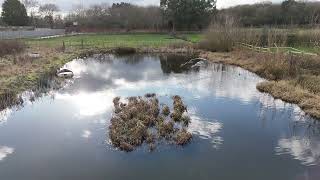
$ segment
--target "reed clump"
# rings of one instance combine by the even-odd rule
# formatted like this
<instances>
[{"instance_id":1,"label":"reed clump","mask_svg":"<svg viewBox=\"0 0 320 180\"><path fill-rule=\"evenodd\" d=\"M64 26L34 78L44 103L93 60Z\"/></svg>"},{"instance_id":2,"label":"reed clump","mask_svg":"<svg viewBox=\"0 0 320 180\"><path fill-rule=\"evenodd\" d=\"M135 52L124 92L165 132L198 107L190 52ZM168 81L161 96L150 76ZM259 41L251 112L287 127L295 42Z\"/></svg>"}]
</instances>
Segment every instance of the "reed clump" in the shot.
<instances>
[{"instance_id":1,"label":"reed clump","mask_svg":"<svg viewBox=\"0 0 320 180\"><path fill-rule=\"evenodd\" d=\"M132 151L137 147L145 143L148 144L150 151L154 150L158 141L159 143L161 139L180 145L185 145L191 140L192 136L186 129L190 123L185 123L186 119L190 122L192 120L185 113L187 108L183 103L181 97L177 96L173 96L174 104L174 108L173 112L180 113L181 115L179 121L176 121L168 117L170 113L170 108L166 105L164 105L161 111L160 108L159 101L156 95L150 97L148 94L143 97L131 97L127 98L126 102L122 102L120 96L113 99L114 107L114 114L111 120L111 124L109 128L109 136L113 145L121 150L128 152Z\"/></svg>"}]
</instances>

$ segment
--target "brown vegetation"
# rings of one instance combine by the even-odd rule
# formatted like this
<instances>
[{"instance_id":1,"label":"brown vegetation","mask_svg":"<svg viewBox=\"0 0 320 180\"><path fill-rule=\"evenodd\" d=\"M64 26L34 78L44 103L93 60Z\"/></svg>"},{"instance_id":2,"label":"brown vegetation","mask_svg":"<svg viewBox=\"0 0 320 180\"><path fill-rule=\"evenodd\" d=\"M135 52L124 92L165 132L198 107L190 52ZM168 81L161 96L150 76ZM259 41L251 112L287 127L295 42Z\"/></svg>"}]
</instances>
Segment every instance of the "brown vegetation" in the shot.
<instances>
[{"instance_id":1,"label":"brown vegetation","mask_svg":"<svg viewBox=\"0 0 320 180\"><path fill-rule=\"evenodd\" d=\"M241 28L237 26L236 22L232 19L225 17L224 21L217 24L212 25L205 34L205 38L199 43L199 48L202 49L214 52L229 52L233 50L238 45L244 44L251 45L257 47L282 47L288 45L288 37L289 33L285 30L270 28L266 29L246 28Z\"/></svg>"},{"instance_id":2,"label":"brown vegetation","mask_svg":"<svg viewBox=\"0 0 320 180\"><path fill-rule=\"evenodd\" d=\"M191 140L192 136L185 128L189 125L185 123L180 125L182 129L176 128L176 123L162 115L168 115L170 111L169 107L165 105L161 113L160 110L159 101L155 94L146 94L145 97L129 97L126 103L121 102L120 97L116 97L113 101L114 105L114 115L111 120L111 124L109 128L109 136L113 145L121 150L129 152L134 150L136 147L140 146L145 142L149 145L150 151L154 151L156 140L163 138L170 142L175 142L179 145L185 145ZM180 97L178 96L174 96L175 112L179 111L185 112L186 109ZM191 118L187 118L189 122Z\"/></svg>"},{"instance_id":3,"label":"brown vegetation","mask_svg":"<svg viewBox=\"0 0 320 180\"><path fill-rule=\"evenodd\" d=\"M13 40L1 40L0 43L0 55L1 57L6 55L19 53L23 51L26 47L25 43L21 42L23 41Z\"/></svg>"}]
</instances>

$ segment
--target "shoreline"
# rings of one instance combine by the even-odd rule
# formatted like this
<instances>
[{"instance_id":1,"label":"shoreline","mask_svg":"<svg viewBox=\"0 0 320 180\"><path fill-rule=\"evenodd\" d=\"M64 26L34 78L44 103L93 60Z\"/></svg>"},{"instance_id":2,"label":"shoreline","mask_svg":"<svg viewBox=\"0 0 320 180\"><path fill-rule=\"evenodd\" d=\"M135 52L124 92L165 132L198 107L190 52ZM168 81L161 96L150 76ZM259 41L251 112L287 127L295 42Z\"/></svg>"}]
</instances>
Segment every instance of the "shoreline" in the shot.
<instances>
[{"instance_id":1,"label":"shoreline","mask_svg":"<svg viewBox=\"0 0 320 180\"><path fill-rule=\"evenodd\" d=\"M45 52L45 49L42 57L38 59L34 59L29 62L18 63L11 66L7 65L3 67L0 66L1 74L0 75L4 75L0 79L0 111L6 108L11 107L15 105L21 104L21 100L20 95L24 92L29 90L32 91L36 91L41 88L44 82L45 86L47 79L54 80L60 79L55 76L56 70L60 68L65 64L75 59L79 58L83 58L91 56L95 54L115 54L116 49L121 47L115 47L113 48L108 48L106 49L102 48L90 49L92 48L84 49L70 49L63 52L59 52L55 51ZM157 48L153 48L135 48L135 53L155 53L182 54L199 53L199 51L189 47L179 48L171 48L167 47ZM5 59L8 61L13 61L16 57L18 55L9 55L0 59L0 64L1 66L1 60ZM22 59L28 53L34 52L34 49L31 48L26 50L23 54L18 54ZM10 72L14 71L14 73Z\"/></svg>"},{"instance_id":2,"label":"shoreline","mask_svg":"<svg viewBox=\"0 0 320 180\"><path fill-rule=\"evenodd\" d=\"M254 73L268 80L264 82L257 84L257 88L260 92L269 94L276 99L280 99L286 102L296 104L307 114L316 119L320 119L320 96L311 92L292 83L292 80L275 80L271 77L267 75L261 70L263 67L255 61L258 57L253 53L249 52L251 58L245 58L241 55L238 54L244 51L234 51L226 53L212 52L198 50L188 46L186 47L172 48L168 47L154 48L149 47L143 48L135 48L135 53L166 53L183 54L188 53L199 54L199 57L207 59L211 62L238 66ZM32 64L26 73L23 74L7 75L7 81L3 82L4 78L0 79L1 86L0 91L0 99L5 102L0 104L0 110L13 106L19 103L19 95L28 90L35 90L39 87L39 83L43 80L42 77L46 78L49 73L51 77L55 75L56 70L65 64L77 58L82 58L90 56L94 54L109 53L115 53L116 47L114 48L109 48L105 49L101 48L93 49L69 49L63 52L52 51L48 53L44 53L45 55L31 64L35 63L39 64L35 68ZM25 70L24 64L20 65L16 65ZM33 52L32 47L25 52ZM46 58L46 62L42 60ZM5 57L10 59L10 56ZM15 68L19 70L16 66Z\"/></svg>"},{"instance_id":3,"label":"shoreline","mask_svg":"<svg viewBox=\"0 0 320 180\"><path fill-rule=\"evenodd\" d=\"M262 82L256 85L257 90L263 93L270 94L273 98L282 100L282 101L298 105L305 113L315 119L320 120L320 96L305 89L294 83L293 84L293 79L289 79L275 80L264 74L261 70L262 66L258 63L252 60L253 59L258 58L254 56L250 58L246 59L238 55L236 51L225 53L216 52L211 52L203 51L200 55L200 57L205 58L214 63L220 63L230 65L234 65L240 67L256 74L261 77L266 79L267 81Z\"/></svg>"}]
</instances>

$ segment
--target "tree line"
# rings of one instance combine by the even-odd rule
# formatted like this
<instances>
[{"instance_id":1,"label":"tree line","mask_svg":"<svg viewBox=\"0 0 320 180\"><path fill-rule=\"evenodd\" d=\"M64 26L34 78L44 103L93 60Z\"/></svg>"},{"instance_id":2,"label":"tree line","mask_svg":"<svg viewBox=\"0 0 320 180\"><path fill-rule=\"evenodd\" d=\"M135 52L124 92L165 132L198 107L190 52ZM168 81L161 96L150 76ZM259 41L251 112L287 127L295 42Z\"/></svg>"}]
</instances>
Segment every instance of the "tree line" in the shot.
<instances>
[{"instance_id":1,"label":"tree line","mask_svg":"<svg viewBox=\"0 0 320 180\"><path fill-rule=\"evenodd\" d=\"M320 2L288 0L286 0L281 3L277 3L265 2L252 5L241 5L233 7L226 9L220 10L216 18L223 16L231 16L241 24L239 25L248 26L266 26L264 25L277 26L299 25L301 26L312 25L316 25L320 23Z\"/></svg>"},{"instance_id":2,"label":"tree line","mask_svg":"<svg viewBox=\"0 0 320 180\"><path fill-rule=\"evenodd\" d=\"M124 29L129 31L135 29L146 29L159 30L163 29L192 30L199 30L209 25L211 17L214 15L216 8L216 0L161 0L159 6L140 6L123 2L110 4L100 4L89 6L91 7L76 6L62 18L62 16L58 13L60 10L58 6L52 3L41 4L36 0L5 0L2 6L2 25L17 26L25 26L30 25L38 27L58 27L62 25L67 26L72 26L76 25L83 28L110 29Z\"/></svg>"},{"instance_id":3,"label":"tree line","mask_svg":"<svg viewBox=\"0 0 320 180\"><path fill-rule=\"evenodd\" d=\"M96 28L125 29L129 31L135 29L146 29L159 30L163 29L192 30L200 30L204 27L208 26L213 15L216 9L216 0L160 0L160 6L140 6L122 2L123 3L113 3L110 7L106 4L94 5L88 8L84 8L80 7L66 16L65 20L70 24L72 22L78 22L81 27Z\"/></svg>"},{"instance_id":4,"label":"tree line","mask_svg":"<svg viewBox=\"0 0 320 180\"><path fill-rule=\"evenodd\" d=\"M59 7L55 4L51 3L40 4L37 0L5 0L2 6L1 21L0 25L19 26L27 26L59 28L76 26L81 28L88 29L104 30L109 29L123 29L128 31L137 29L142 30L201 30L207 28L207 26L226 17L231 17L242 26L263 26L268 25L272 26L303 25L316 25L320 23L320 2L313 2L290 0L286 0L281 3L275 4L269 2L265 2L252 5L242 5L220 10L216 10L216 0L160 0L159 6L140 6L123 2L110 4L99 4L88 7L76 6L68 13L64 12L64 16L61 15Z\"/></svg>"}]
</instances>

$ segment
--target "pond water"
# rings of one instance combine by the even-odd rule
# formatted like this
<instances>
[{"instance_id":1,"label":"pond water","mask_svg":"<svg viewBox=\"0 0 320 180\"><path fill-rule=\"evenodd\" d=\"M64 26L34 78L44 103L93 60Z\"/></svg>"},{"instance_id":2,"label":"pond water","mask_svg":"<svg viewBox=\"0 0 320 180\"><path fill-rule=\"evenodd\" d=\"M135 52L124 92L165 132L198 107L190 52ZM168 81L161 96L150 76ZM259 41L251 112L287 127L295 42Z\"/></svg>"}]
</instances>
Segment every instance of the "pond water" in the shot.
<instances>
[{"instance_id":1,"label":"pond water","mask_svg":"<svg viewBox=\"0 0 320 180\"><path fill-rule=\"evenodd\" d=\"M207 67L191 69L179 67L190 58L173 55L139 55L118 57L111 55L97 55L91 58L74 60L65 66L74 71L75 77L62 89L53 91L34 101L28 101L30 93L24 95L25 102L23 107L6 109L0 113L0 180L33 180L37 179L56 180L84 180L161 179L208 179L231 180L235 179L256 180L280 179L285 180L313 180L320 179L320 124L308 117L296 106L274 99L268 95L260 93L255 88L257 83L264 80L241 68L213 63ZM188 107L192 122L189 129L193 134L193 139L190 144L184 147L161 144L153 153L148 152L148 148L142 147L131 153L121 152L111 146L108 139L108 127L113 109L112 99L117 96L124 97L142 95L150 92L158 94L160 101L171 103L170 96L179 94Z\"/></svg>"}]
</instances>

